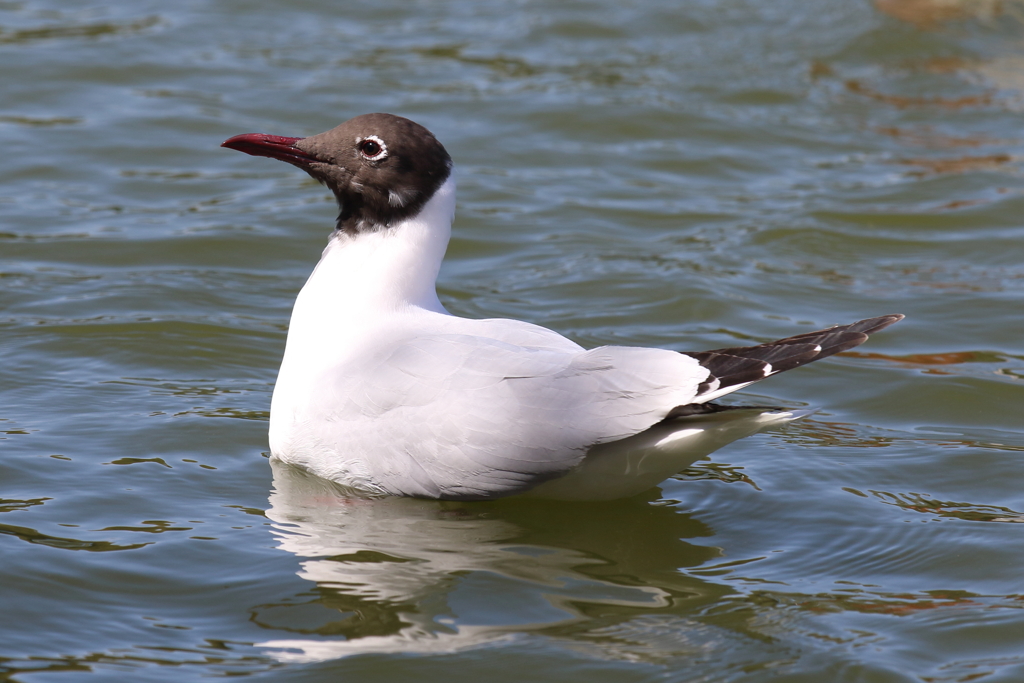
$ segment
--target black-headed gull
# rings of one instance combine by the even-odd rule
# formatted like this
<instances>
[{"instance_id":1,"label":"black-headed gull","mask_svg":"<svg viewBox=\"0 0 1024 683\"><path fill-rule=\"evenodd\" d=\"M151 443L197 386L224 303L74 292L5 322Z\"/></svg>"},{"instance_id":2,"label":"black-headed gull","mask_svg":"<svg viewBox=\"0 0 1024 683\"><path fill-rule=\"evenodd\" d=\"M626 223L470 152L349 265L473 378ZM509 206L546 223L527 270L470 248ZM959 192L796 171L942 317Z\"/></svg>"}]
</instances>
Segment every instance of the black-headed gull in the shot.
<instances>
[{"instance_id":1,"label":"black-headed gull","mask_svg":"<svg viewBox=\"0 0 1024 683\"><path fill-rule=\"evenodd\" d=\"M755 346L686 353L661 349L609 346L587 350L554 331L526 322L504 319L473 320L450 315L437 298L435 283L448 241L456 203L451 156L429 131L408 119L380 113L358 116L329 131L306 138L248 134L231 137L222 146L291 163L327 186L336 197L341 211L324 254L295 301L284 356L272 400L269 438L272 456L353 489L369 493L447 499L488 499L524 493L553 498L599 500L628 496L647 489L731 441L807 413L774 409L729 410L711 401L761 379L856 346L904 316L887 315Z\"/></svg>"}]
</instances>

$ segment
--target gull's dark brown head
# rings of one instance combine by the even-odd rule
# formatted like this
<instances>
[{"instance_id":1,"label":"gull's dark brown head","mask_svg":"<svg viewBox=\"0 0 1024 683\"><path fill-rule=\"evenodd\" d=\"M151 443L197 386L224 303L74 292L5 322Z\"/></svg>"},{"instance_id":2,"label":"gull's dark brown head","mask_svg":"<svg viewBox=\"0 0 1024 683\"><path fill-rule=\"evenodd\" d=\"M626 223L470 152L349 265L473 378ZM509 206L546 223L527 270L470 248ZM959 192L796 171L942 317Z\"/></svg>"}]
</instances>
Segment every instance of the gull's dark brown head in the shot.
<instances>
[{"instance_id":1,"label":"gull's dark brown head","mask_svg":"<svg viewBox=\"0 0 1024 683\"><path fill-rule=\"evenodd\" d=\"M429 131L411 120L385 113L358 116L326 132L306 138L295 138L256 134L239 135L226 140L221 146L258 156L266 156L291 163L326 185L336 196L340 210L336 228L350 234L384 228L416 215L451 174L452 161L445 149Z\"/></svg>"}]
</instances>

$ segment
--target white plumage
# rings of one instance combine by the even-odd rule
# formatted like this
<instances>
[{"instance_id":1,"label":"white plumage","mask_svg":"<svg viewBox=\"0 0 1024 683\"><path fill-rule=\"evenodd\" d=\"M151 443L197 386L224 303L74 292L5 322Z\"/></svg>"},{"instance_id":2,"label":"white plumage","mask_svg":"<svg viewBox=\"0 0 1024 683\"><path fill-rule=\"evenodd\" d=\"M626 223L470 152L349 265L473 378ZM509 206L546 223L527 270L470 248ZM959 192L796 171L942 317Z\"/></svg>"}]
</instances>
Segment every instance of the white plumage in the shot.
<instances>
[{"instance_id":1,"label":"white plumage","mask_svg":"<svg viewBox=\"0 0 1024 683\"><path fill-rule=\"evenodd\" d=\"M692 402L709 371L692 358L662 349L604 347L588 351L551 330L517 320L472 320L449 315L437 300L434 283L449 235L454 205L454 180L449 179L416 217L384 231L352 236L337 232L295 303L285 354L272 402L270 440L274 456L351 487L383 493L435 497L491 497L526 490L536 483L565 473L578 464L589 447L633 436L663 419L672 407Z\"/></svg>"}]
</instances>

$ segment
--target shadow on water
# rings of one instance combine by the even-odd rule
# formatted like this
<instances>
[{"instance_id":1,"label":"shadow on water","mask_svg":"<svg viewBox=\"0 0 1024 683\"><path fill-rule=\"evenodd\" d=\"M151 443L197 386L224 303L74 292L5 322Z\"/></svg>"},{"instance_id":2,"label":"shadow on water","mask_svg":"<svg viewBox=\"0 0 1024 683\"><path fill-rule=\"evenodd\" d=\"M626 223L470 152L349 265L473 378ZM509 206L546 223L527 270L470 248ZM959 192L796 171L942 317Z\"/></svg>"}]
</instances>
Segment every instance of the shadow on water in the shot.
<instances>
[{"instance_id":1,"label":"shadow on water","mask_svg":"<svg viewBox=\"0 0 1024 683\"><path fill-rule=\"evenodd\" d=\"M274 486L267 515L273 521L280 547L301 558L300 576L316 587L287 601L255 606L252 619L277 634L260 645L273 649L277 658L287 661L319 661L368 652L449 652L511 638L525 632L580 636L616 626L642 615L691 613L723 598L731 589L687 575L679 570L700 565L720 556L719 548L682 541L714 535L706 525L669 505L652 504L656 492L612 503L590 504L519 500L478 503L453 503L396 498L372 499L349 497L326 482L273 460Z\"/></svg>"}]
</instances>

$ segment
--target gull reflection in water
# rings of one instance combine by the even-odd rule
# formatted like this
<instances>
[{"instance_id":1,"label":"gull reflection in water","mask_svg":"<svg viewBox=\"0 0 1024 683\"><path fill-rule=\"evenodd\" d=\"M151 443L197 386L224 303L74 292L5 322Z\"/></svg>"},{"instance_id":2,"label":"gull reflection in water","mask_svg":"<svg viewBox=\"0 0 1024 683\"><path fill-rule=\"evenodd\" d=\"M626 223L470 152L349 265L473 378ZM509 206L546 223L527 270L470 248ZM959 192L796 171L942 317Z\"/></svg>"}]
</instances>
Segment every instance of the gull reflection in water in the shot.
<instances>
[{"instance_id":1,"label":"gull reflection in water","mask_svg":"<svg viewBox=\"0 0 1024 683\"><path fill-rule=\"evenodd\" d=\"M266 628L287 632L289 636L260 643L282 661L320 661L368 652L450 652L536 632L580 636L589 630L605 629L640 615L688 612L717 599L729 590L685 574L679 569L699 565L720 555L718 548L688 544L680 538L711 535L709 528L669 505L651 504L657 495L599 504L514 500L479 503L450 503L402 498L366 498L346 493L331 483L271 459L275 481L268 512L281 548L300 558L299 576L315 584L315 590L284 602L256 607L253 620Z\"/></svg>"}]
</instances>

